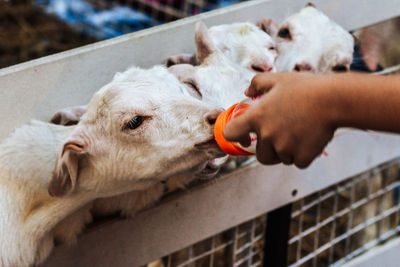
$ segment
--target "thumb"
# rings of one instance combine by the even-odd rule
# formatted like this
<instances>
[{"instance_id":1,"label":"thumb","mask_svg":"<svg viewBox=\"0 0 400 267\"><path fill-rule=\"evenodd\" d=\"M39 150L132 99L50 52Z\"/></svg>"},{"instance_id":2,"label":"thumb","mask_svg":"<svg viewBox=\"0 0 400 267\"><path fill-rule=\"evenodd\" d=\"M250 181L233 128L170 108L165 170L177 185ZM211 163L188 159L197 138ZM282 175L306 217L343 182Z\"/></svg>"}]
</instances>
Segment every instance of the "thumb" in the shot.
<instances>
[{"instance_id":1,"label":"thumb","mask_svg":"<svg viewBox=\"0 0 400 267\"><path fill-rule=\"evenodd\" d=\"M249 87L245 92L245 95L252 98L260 96L267 92L275 85L276 81L276 75L278 75L279 74L263 73L262 74L258 74L253 78Z\"/></svg>"},{"instance_id":2,"label":"thumb","mask_svg":"<svg viewBox=\"0 0 400 267\"><path fill-rule=\"evenodd\" d=\"M235 142L239 142L242 146L247 147L251 144L251 139L249 134L250 132L254 132L251 121L251 118L248 113L245 113L229 122L225 127L223 131L223 134L226 140Z\"/></svg>"}]
</instances>

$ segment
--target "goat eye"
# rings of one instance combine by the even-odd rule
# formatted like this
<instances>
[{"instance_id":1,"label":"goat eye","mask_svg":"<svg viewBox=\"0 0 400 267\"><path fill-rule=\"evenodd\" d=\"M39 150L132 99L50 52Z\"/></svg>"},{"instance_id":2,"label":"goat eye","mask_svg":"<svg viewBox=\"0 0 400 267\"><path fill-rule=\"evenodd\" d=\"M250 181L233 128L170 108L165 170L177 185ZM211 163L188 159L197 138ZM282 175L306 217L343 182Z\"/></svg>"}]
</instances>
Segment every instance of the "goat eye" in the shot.
<instances>
[{"instance_id":1,"label":"goat eye","mask_svg":"<svg viewBox=\"0 0 400 267\"><path fill-rule=\"evenodd\" d=\"M278 35L280 37L286 39L291 39L291 35L289 29L287 28L283 28L279 30Z\"/></svg>"},{"instance_id":2,"label":"goat eye","mask_svg":"<svg viewBox=\"0 0 400 267\"><path fill-rule=\"evenodd\" d=\"M126 129L133 130L137 128L142 124L145 119L145 117L141 116L136 116L130 120L125 126L124 129Z\"/></svg>"},{"instance_id":3,"label":"goat eye","mask_svg":"<svg viewBox=\"0 0 400 267\"><path fill-rule=\"evenodd\" d=\"M268 47L269 50L274 51L276 49L275 46L272 45Z\"/></svg>"},{"instance_id":4,"label":"goat eye","mask_svg":"<svg viewBox=\"0 0 400 267\"><path fill-rule=\"evenodd\" d=\"M199 89L194 81L188 80L190 81L185 81L183 82L195 91L195 92L198 96L202 97L202 95Z\"/></svg>"},{"instance_id":5,"label":"goat eye","mask_svg":"<svg viewBox=\"0 0 400 267\"><path fill-rule=\"evenodd\" d=\"M337 72L346 72L348 70L346 66L344 65L337 65L333 67L332 70L332 71Z\"/></svg>"}]
</instances>

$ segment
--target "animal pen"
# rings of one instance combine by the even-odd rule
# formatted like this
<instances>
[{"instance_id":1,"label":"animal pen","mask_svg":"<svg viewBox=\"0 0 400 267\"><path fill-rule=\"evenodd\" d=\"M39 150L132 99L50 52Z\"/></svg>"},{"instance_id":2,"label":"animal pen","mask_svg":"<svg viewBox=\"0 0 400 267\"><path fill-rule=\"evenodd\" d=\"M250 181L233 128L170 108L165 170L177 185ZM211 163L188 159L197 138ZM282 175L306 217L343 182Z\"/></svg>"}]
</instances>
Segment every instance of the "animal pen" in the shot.
<instances>
[{"instance_id":1,"label":"animal pen","mask_svg":"<svg viewBox=\"0 0 400 267\"><path fill-rule=\"evenodd\" d=\"M160 258L166 266L319 266L347 264L347 266L379 266L386 259L388 265L399 260L400 240L396 238L400 230L399 172L400 168L400 136L396 135L358 131L347 129L338 132L326 150L329 155L320 157L306 171L281 165L269 167L263 166L253 161L208 183L204 183L168 197L157 205L140 213L132 219L113 219L96 223L85 232L74 246L57 246L44 266L142 266ZM0 70L0 113L2 124L0 137L4 138L16 127L33 118L48 120L53 113L61 108L87 103L94 92L113 77L114 73L133 65L148 67L158 64L169 55L194 52L193 32L196 21L204 21L208 26L244 21L254 22L267 16L278 21L302 8L308 1L290 0L254 0L166 24ZM400 15L400 0L343 0L329 1L317 0L312 3L348 30L354 30Z\"/></svg>"}]
</instances>

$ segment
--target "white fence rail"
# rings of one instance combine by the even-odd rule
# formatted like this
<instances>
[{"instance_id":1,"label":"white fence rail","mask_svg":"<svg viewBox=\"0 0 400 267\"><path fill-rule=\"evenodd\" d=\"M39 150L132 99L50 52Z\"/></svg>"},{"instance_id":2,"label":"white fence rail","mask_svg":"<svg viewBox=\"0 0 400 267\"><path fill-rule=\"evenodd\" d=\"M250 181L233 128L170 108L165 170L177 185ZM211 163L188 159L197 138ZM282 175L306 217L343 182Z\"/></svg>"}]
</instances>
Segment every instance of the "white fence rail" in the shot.
<instances>
[{"instance_id":1,"label":"white fence rail","mask_svg":"<svg viewBox=\"0 0 400 267\"><path fill-rule=\"evenodd\" d=\"M387 134L368 133L359 131L347 131L336 137L327 149L328 156L319 158L309 169L303 171L290 167L277 166L266 167L253 163L213 182L198 187L170 199L130 220L117 220L98 226L84 234L74 247L59 246L44 266L138 266L179 249L280 206L366 170L381 163L400 156L400 137ZM278 21L301 8L309 1L297 0L279 0L261 1L255 0L120 37L0 70L0 118L2 125L0 129L0 138L4 138L11 131L31 118L48 119L54 111L67 106L87 103L91 95L111 78L115 72L120 71L131 65L147 67L160 63L167 56L182 52L192 52L194 48L193 36L194 22L201 20L210 25L242 21L255 21L264 17L272 17ZM349 30L355 29L400 15L400 0L345 0L327 1L319 0L312 3ZM298 190L294 197L293 190Z\"/></svg>"}]
</instances>

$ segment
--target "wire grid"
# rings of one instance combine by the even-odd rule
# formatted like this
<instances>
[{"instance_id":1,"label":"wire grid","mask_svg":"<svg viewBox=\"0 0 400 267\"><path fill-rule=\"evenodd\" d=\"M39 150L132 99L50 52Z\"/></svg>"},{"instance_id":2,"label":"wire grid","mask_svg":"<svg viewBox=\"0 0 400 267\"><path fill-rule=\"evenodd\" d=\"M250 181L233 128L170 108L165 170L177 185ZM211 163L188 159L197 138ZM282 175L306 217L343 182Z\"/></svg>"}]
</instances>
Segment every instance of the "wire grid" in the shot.
<instances>
[{"instance_id":1,"label":"wire grid","mask_svg":"<svg viewBox=\"0 0 400 267\"><path fill-rule=\"evenodd\" d=\"M382 242L386 241L398 234L400 230L399 221L399 212L400 208L399 197L399 159L373 169L297 201L293 205L288 252L288 266L318 266L339 265L351 259Z\"/></svg>"},{"instance_id":2,"label":"wire grid","mask_svg":"<svg viewBox=\"0 0 400 267\"><path fill-rule=\"evenodd\" d=\"M400 164L400 159L396 159L361 174L294 202L291 215L290 236L288 243L288 266L318 266L339 265L350 260L371 248L396 236L400 231L400 180L399 176ZM262 266L264 248L267 213L259 217L237 226L164 257L162 261L165 267L229 266L240 267L249 266L254 267Z\"/></svg>"},{"instance_id":3,"label":"wire grid","mask_svg":"<svg viewBox=\"0 0 400 267\"><path fill-rule=\"evenodd\" d=\"M205 267L207 266L212 267L227 266L242 267L246 266L257 267L261 267L264 250L264 239L266 224L266 215L261 216L232 228L195 244L184 249L180 250L165 257L162 259L164 267Z\"/></svg>"},{"instance_id":4,"label":"wire grid","mask_svg":"<svg viewBox=\"0 0 400 267\"><path fill-rule=\"evenodd\" d=\"M100 0L86 0L89 2L100 8L106 9L116 4L129 6L138 11L145 13L157 21L168 22L194 15L221 7L247 0L114 0L110 1Z\"/></svg>"}]
</instances>

